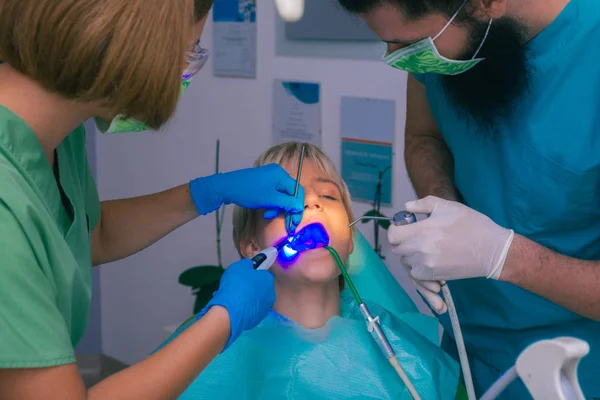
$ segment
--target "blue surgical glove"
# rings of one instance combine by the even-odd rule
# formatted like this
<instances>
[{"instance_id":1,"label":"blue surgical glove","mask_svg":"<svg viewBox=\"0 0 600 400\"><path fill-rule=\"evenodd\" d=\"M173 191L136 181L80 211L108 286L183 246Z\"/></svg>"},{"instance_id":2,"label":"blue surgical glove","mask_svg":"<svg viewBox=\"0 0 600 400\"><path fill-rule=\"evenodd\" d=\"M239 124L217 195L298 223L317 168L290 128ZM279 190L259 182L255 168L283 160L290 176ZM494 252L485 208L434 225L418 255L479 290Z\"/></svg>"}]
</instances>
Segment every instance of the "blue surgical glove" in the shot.
<instances>
[{"instance_id":1,"label":"blue surgical glove","mask_svg":"<svg viewBox=\"0 0 600 400\"><path fill-rule=\"evenodd\" d=\"M221 278L219 290L215 292L214 296L204 309L198 314L197 319L201 318L212 306L221 306L227 309L230 318L231 334L225 350L246 330L256 327L268 314L276 299L273 275L268 271L254 270L251 259L243 259L228 267Z\"/></svg>"},{"instance_id":2,"label":"blue surgical glove","mask_svg":"<svg viewBox=\"0 0 600 400\"><path fill-rule=\"evenodd\" d=\"M240 170L196 179L190 182L190 193L200 215L205 215L218 209L224 204L235 204L243 208L258 209L266 209L264 215L265 219L273 219L282 212L286 212L288 216L288 221L291 220L293 229L300 223L304 209L304 191L300 185L297 197L293 197L296 181L283 168L276 164L270 164L265 166Z\"/></svg>"}]
</instances>

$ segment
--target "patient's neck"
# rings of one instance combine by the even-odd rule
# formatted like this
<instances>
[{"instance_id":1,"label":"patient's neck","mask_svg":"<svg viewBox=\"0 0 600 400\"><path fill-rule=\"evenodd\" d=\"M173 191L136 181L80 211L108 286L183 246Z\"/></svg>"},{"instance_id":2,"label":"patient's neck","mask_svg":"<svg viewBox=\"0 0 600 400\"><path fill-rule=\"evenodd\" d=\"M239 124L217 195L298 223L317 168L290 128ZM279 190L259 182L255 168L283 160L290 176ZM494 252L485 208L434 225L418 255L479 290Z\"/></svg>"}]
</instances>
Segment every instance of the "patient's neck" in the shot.
<instances>
[{"instance_id":1,"label":"patient's neck","mask_svg":"<svg viewBox=\"0 0 600 400\"><path fill-rule=\"evenodd\" d=\"M273 309L280 314L309 329L317 329L322 327L334 316L340 316L340 294L339 281L336 279L326 283L312 284L303 284L275 281L277 299L274 305Z\"/></svg>"}]
</instances>

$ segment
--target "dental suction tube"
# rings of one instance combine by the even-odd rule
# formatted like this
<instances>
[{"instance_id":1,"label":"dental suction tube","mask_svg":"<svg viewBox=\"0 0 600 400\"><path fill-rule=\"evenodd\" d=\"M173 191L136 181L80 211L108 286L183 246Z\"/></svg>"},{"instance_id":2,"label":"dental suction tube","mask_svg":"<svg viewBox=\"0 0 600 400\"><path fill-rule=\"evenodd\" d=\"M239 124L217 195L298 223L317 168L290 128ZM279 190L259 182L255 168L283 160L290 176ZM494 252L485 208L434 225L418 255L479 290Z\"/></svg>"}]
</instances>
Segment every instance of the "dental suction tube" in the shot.
<instances>
[{"instance_id":1,"label":"dental suction tube","mask_svg":"<svg viewBox=\"0 0 600 400\"><path fill-rule=\"evenodd\" d=\"M367 305L363 302L336 250L329 246L324 247L328 250L333 257L341 272L343 277L360 309L367 323L367 328L378 345L383 354L393 367L405 385L413 400L421 400L419 394L408 376L400 365L398 361L394 350L381 327L378 317L373 317L369 310Z\"/></svg>"}]
</instances>

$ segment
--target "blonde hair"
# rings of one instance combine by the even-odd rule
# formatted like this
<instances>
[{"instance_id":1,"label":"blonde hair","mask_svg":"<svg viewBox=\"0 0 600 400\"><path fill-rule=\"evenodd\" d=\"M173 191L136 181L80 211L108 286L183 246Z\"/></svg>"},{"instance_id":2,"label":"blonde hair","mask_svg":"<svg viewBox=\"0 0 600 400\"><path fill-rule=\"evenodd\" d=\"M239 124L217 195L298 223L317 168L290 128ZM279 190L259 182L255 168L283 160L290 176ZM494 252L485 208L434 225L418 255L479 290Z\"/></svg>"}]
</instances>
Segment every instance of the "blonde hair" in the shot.
<instances>
[{"instance_id":1,"label":"blonde hair","mask_svg":"<svg viewBox=\"0 0 600 400\"><path fill-rule=\"evenodd\" d=\"M306 145L305 152L305 160L309 160L313 162L321 172L336 183L341 194L341 199L350 221L354 219L351 207L351 198L349 190L339 173L332 160L320 149L312 144L295 142L290 142L274 146L264 152L256 161L253 166L257 167L274 163L281 165L288 163L297 165L302 145ZM233 236L236 248L241 257L244 257L241 248L241 243L255 239L258 235L259 218L261 218L261 211L246 209L235 205L233 213Z\"/></svg>"},{"instance_id":2,"label":"blonde hair","mask_svg":"<svg viewBox=\"0 0 600 400\"><path fill-rule=\"evenodd\" d=\"M204 17L212 4L212 0L2 0L0 8L0 60L39 83L45 89L67 99L103 106L112 117L119 114L138 119L154 130L167 122L174 112L179 98L187 48L193 25Z\"/></svg>"}]
</instances>

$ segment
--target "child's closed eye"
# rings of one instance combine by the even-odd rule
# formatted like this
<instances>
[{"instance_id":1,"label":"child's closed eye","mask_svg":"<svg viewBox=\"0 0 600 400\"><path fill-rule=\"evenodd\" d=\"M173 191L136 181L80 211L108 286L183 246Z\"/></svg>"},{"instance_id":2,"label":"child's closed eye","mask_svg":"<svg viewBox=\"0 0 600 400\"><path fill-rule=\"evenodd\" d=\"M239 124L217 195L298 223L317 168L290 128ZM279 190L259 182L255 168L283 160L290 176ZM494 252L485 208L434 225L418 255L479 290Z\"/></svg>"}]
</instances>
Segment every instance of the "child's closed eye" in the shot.
<instances>
[{"instance_id":1,"label":"child's closed eye","mask_svg":"<svg viewBox=\"0 0 600 400\"><path fill-rule=\"evenodd\" d=\"M339 199L335 196L327 194L323 194L319 196L325 199L335 201L339 201Z\"/></svg>"}]
</instances>

